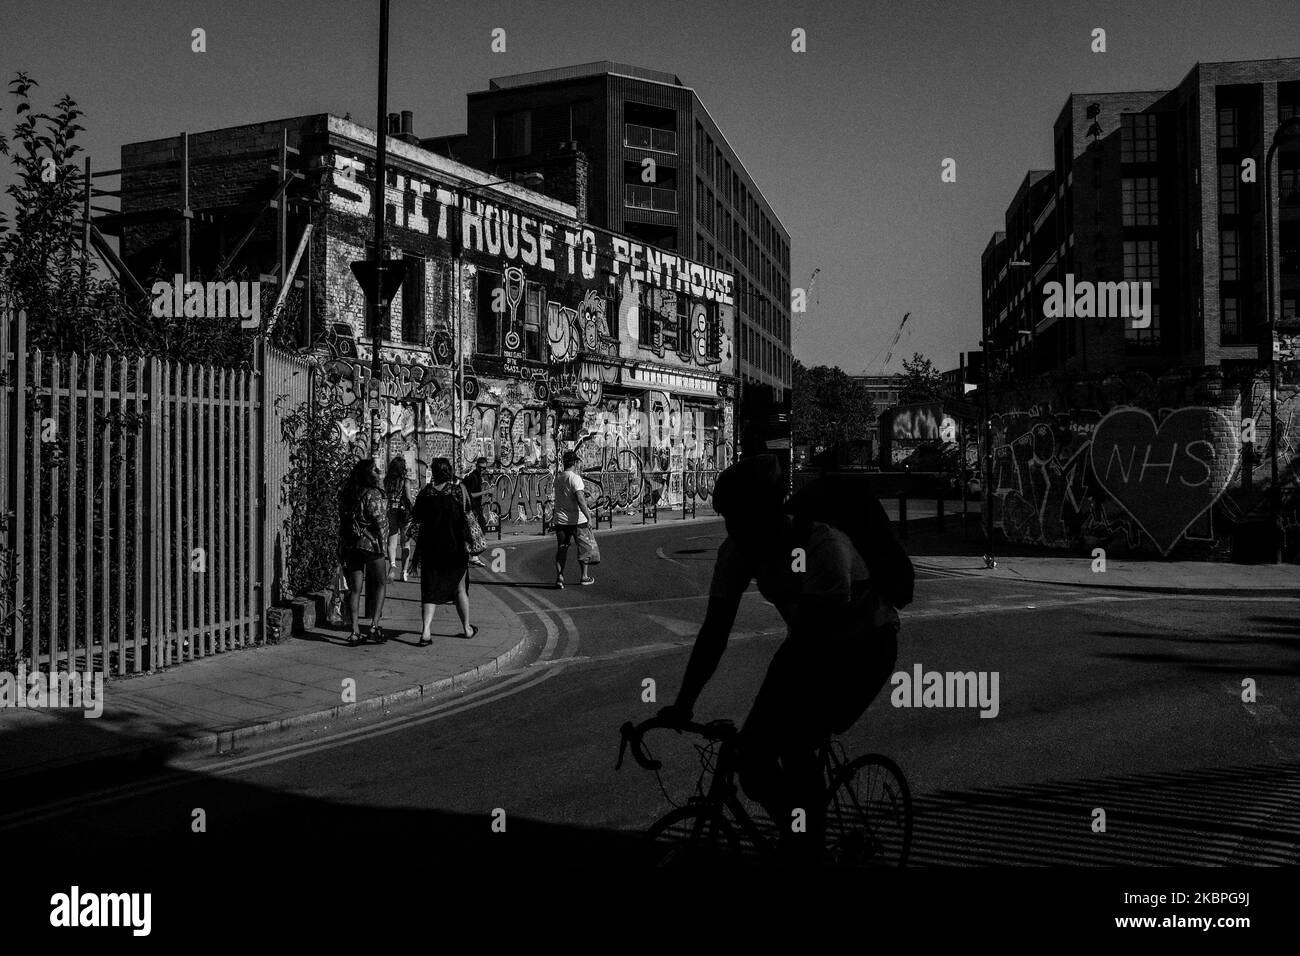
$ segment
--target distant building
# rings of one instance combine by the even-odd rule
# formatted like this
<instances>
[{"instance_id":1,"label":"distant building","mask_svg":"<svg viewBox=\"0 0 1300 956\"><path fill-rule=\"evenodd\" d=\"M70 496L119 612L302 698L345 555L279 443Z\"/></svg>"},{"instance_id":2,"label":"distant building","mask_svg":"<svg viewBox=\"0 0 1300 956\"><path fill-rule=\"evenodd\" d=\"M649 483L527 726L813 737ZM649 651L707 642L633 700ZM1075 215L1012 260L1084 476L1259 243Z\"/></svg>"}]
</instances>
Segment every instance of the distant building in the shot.
<instances>
[{"instance_id":1,"label":"distant building","mask_svg":"<svg viewBox=\"0 0 1300 956\"><path fill-rule=\"evenodd\" d=\"M1054 125L1054 168L1028 171L982 255L983 329L1019 375L1067 370L1079 373L1217 366L1247 372L1267 353L1264 202L1271 202L1280 253L1274 260L1274 282L1282 315L1294 319L1300 306L1300 143L1282 148L1275 162L1273 196L1265 197L1263 159L1275 129L1289 117L1300 115L1300 58L1197 64L1174 90L1070 94ZM1065 291L1074 283L1149 282L1153 295L1147 328L1116 315L1046 316L1045 287L1054 281ZM1255 161L1254 182L1243 182L1243 161Z\"/></svg>"},{"instance_id":2,"label":"distant building","mask_svg":"<svg viewBox=\"0 0 1300 956\"><path fill-rule=\"evenodd\" d=\"M790 237L784 225L696 92L672 74L606 61L491 78L487 90L468 93L466 133L421 139L421 145L502 178L534 173L543 177L537 189L574 204L585 221L659 248L672 250L735 276L737 373L741 384L740 416L754 421L772 437L782 430L788 447L789 424L772 424L788 406L792 370L791 329ZM571 171L576 157L581 169L582 195L575 195Z\"/></svg>"},{"instance_id":3,"label":"distant building","mask_svg":"<svg viewBox=\"0 0 1300 956\"><path fill-rule=\"evenodd\" d=\"M865 386L870 392L878 419L883 411L894 405L898 404L903 377L899 372L886 375L863 375L849 376L851 380Z\"/></svg>"}]
</instances>

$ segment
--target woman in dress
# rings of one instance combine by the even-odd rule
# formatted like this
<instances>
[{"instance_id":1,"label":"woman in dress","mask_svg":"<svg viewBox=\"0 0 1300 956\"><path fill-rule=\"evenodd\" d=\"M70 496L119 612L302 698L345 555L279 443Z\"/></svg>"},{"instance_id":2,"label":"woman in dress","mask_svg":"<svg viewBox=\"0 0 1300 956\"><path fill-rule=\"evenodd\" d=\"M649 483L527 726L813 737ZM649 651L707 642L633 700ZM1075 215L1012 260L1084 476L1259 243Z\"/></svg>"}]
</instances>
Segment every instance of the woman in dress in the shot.
<instances>
[{"instance_id":1,"label":"woman in dress","mask_svg":"<svg viewBox=\"0 0 1300 956\"><path fill-rule=\"evenodd\" d=\"M339 558L349 582L349 602L351 629L349 644L361 644L359 601L364 579L366 594L366 612L371 621L368 638L380 643L386 638L379 624L384 606L388 568L384 550L388 538L386 501L381 488L381 475L377 462L371 458L357 461L341 489L338 505L339 523Z\"/></svg>"},{"instance_id":2,"label":"woman in dress","mask_svg":"<svg viewBox=\"0 0 1300 956\"><path fill-rule=\"evenodd\" d=\"M422 635L418 646L425 647L432 644L430 630L437 605L454 602L464 631L461 636L473 637L478 629L469 623L468 578L468 556L466 540L467 493L456 479L449 460L444 457L432 460L430 483L421 491L414 505L413 522L419 527L411 559L420 566L421 597L423 608Z\"/></svg>"},{"instance_id":3,"label":"woman in dress","mask_svg":"<svg viewBox=\"0 0 1300 956\"><path fill-rule=\"evenodd\" d=\"M403 547L403 537L411 520L413 506L408 491L408 471L405 456L397 456L391 459L384 480L384 489L387 500L388 537L387 545L390 579L400 568L403 581L409 579L402 553Z\"/></svg>"}]
</instances>

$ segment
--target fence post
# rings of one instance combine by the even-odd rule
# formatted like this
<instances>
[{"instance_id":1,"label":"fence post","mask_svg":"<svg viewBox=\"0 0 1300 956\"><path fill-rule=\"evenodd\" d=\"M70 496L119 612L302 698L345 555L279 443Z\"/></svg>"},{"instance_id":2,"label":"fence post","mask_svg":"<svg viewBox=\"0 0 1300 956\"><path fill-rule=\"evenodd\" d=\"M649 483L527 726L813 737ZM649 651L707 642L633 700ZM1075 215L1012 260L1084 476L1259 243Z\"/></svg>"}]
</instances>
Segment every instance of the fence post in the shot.
<instances>
[{"instance_id":1,"label":"fence post","mask_svg":"<svg viewBox=\"0 0 1300 956\"><path fill-rule=\"evenodd\" d=\"M907 494L899 494L899 516L898 521L900 538L906 539L908 537L907 520Z\"/></svg>"},{"instance_id":2,"label":"fence post","mask_svg":"<svg viewBox=\"0 0 1300 956\"><path fill-rule=\"evenodd\" d=\"M256 643L265 645L267 638L267 613L273 597L269 594L271 551L267 544L266 473L266 458L268 451L267 433L266 368L266 340L264 335L259 335L254 348L254 394L255 398L254 435L250 453L256 458L254 486L251 490L253 502L253 524L255 528L256 554L258 579L253 586L257 596L255 610L257 621Z\"/></svg>"}]
</instances>

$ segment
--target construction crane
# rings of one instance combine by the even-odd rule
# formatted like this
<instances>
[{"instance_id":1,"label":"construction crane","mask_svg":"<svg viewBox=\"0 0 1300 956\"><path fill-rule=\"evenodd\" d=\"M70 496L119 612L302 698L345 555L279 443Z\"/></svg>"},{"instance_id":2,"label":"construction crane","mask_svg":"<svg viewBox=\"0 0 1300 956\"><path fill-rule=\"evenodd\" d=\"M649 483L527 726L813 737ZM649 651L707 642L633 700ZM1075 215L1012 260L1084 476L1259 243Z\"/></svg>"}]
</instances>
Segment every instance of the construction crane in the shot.
<instances>
[{"instance_id":1,"label":"construction crane","mask_svg":"<svg viewBox=\"0 0 1300 956\"><path fill-rule=\"evenodd\" d=\"M905 326L910 316L910 312L905 313L898 327L885 351L883 360L879 366L879 371L883 373L889 362L901 338ZM867 372L870 373L870 365Z\"/></svg>"}]
</instances>

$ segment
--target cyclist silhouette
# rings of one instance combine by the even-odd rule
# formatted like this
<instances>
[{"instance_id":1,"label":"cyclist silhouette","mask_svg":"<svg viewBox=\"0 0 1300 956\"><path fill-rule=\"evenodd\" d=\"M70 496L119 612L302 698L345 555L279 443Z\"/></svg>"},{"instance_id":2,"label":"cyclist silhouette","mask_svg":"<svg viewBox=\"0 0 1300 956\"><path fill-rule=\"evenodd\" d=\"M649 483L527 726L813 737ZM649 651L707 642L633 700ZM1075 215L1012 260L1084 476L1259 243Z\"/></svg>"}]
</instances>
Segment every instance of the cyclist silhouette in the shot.
<instances>
[{"instance_id":1,"label":"cyclist silhouette","mask_svg":"<svg viewBox=\"0 0 1300 956\"><path fill-rule=\"evenodd\" d=\"M671 723L690 720L699 695L713 674L726 647L744 591L756 580L760 594L776 607L788 626L787 638L776 651L740 735L740 782L746 795L763 805L782 835L782 849L793 860L811 863L822 848L826 798L817 747L831 734L845 732L859 718L889 678L896 661L899 620L896 610L880 596L891 575L879 562L866 560L866 549L902 558L907 593L899 603L910 601L911 568L878 501L861 486L838 485L826 479L815 481L786 503L780 465L773 455L756 455L726 469L715 482L714 507L724 517L728 536L717 555L706 612L675 702L660 712ZM796 809L804 811L807 829L802 835L793 829ZM828 522L832 515L848 532Z\"/></svg>"}]
</instances>

